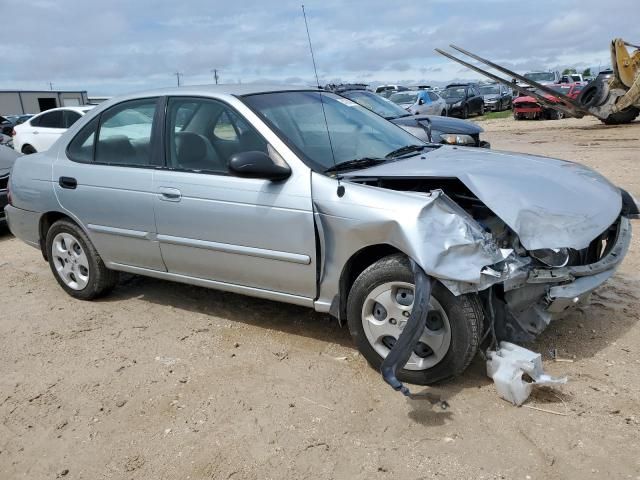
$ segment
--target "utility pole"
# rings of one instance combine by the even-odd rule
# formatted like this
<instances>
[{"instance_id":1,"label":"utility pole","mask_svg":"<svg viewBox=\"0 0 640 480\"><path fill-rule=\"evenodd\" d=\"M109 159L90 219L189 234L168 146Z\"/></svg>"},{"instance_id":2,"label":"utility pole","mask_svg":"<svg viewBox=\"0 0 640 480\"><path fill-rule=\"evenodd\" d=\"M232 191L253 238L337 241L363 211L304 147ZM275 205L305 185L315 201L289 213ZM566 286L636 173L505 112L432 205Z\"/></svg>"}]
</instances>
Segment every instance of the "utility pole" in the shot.
<instances>
[{"instance_id":1,"label":"utility pole","mask_svg":"<svg viewBox=\"0 0 640 480\"><path fill-rule=\"evenodd\" d=\"M48 82L49 86L50 86L50 90L53 91L53 86L52 82Z\"/></svg>"},{"instance_id":2,"label":"utility pole","mask_svg":"<svg viewBox=\"0 0 640 480\"><path fill-rule=\"evenodd\" d=\"M213 69L210 71L214 74L213 75L215 82L216 86L218 83L219 75L218 77L217 69Z\"/></svg>"},{"instance_id":3,"label":"utility pole","mask_svg":"<svg viewBox=\"0 0 640 480\"><path fill-rule=\"evenodd\" d=\"M177 86L180 87L180 77L184 75L180 72L175 72L174 75L176 76L177 82Z\"/></svg>"}]
</instances>

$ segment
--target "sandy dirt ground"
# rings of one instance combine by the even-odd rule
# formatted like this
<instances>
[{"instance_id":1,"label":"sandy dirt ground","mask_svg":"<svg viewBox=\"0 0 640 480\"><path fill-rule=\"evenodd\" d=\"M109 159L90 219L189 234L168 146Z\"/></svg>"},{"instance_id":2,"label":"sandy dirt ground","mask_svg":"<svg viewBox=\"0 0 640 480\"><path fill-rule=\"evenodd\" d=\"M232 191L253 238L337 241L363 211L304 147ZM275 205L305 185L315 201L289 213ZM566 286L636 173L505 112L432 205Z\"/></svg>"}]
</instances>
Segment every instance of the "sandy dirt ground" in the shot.
<instances>
[{"instance_id":1,"label":"sandy dirt ground","mask_svg":"<svg viewBox=\"0 0 640 480\"><path fill-rule=\"evenodd\" d=\"M590 305L551 325L532 348L544 353L548 372L571 378L567 386L537 392L519 409L498 398L479 356L461 379L437 387L416 389L439 395L450 404L446 410L425 400L410 400L388 388L351 345L349 333L328 317L302 308L130 275L122 279L112 296L90 303L73 300L60 289L39 253L4 231L0 236L0 479L353 479L430 478L481 479L640 479L640 247L637 235L625 262L613 279L593 295ZM588 164L640 198L640 124L606 128L593 119L516 122L506 119L480 122L494 148L554 156ZM573 363L551 361L549 351L553 349Z\"/></svg>"}]
</instances>

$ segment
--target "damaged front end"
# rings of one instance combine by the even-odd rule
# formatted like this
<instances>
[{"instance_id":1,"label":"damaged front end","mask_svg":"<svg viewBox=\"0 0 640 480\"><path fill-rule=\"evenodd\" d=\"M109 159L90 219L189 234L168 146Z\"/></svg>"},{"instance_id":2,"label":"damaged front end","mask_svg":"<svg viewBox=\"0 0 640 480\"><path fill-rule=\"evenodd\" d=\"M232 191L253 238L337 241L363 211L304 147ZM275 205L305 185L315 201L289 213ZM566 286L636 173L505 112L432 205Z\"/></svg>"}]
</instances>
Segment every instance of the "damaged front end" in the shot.
<instances>
[{"instance_id":1,"label":"damaged front end","mask_svg":"<svg viewBox=\"0 0 640 480\"><path fill-rule=\"evenodd\" d=\"M439 157L447 159L446 151L430 152L428 163L423 158L376 167L346 175L345 196L338 202L317 202L318 221L323 233L321 241L332 243L334 235L341 238L330 251L336 258L325 259L321 284L333 282L332 263L346 260L348 251L356 251L370 240L391 245L410 257L429 275L443 284L455 295L478 293L491 320L495 339L517 342L530 341L547 327L551 320L561 317L569 309L586 301L592 291L612 276L628 250L631 236L630 218L637 214L637 206L633 200L594 172L569 162L550 164L552 171L537 176L552 175L565 175L565 190L540 197L530 194L545 194L545 189L535 183L543 180L532 173L527 177L518 176L520 183L511 185L512 196L507 196L509 184L515 177L504 171L492 175L484 169L476 174L469 165L448 164L449 176L438 175ZM420 174L416 161L429 169L428 175ZM451 177L457 167L467 173ZM591 195L592 199L574 198L584 193ZM341 317L334 300L333 314ZM495 178L501 174L505 181L499 184ZM601 201L598 209L591 205Z\"/></svg>"}]
</instances>

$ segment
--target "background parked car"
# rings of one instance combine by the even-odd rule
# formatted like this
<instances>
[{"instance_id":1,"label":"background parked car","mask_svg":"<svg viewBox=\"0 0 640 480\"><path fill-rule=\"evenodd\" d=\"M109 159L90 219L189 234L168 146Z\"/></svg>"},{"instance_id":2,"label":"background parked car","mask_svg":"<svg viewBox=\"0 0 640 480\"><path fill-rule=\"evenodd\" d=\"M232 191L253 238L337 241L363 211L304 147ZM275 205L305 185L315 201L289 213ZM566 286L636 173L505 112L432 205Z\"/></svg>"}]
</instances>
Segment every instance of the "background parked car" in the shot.
<instances>
[{"instance_id":1,"label":"background parked car","mask_svg":"<svg viewBox=\"0 0 640 480\"><path fill-rule=\"evenodd\" d=\"M7 118L2 116L0 116L0 133L7 135L11 135L13 128L14 124Z\"/></svg>"},{"instance_id":2,"label":"background parked car","mask_svg":"<svg viewBox=\"0 0 640 480\"><path fill-rule=\"evenodd\" d=\"M5 116L14 126L19 125L30 119L30 118L34 116L33 114L21 114L19 115L11 115Z\"/></svg>"},{"instance_id":3,"label":"background parked car","mask_svg":"<svg viewBox=\"0 0 640 480\"><path fill-rule=\"evenodd\" d=\"M376 93L388 99L393 93L404 91L408 91L410 89L404 86L398 85L383 85L375 88L375 93Z\"/></svg>"},{"instance_id":4,"label":"background parked car","mask_svg":"<svg viewBox=\"0 0 640 480\"><path fill-rule=\"evenodd\" d=\"M14 147L17 151L27 154L39 152L46 150L72 125L93 107L91 106L82 106L80 107L65 107L52 109L48 110L29 119L20 125L16 125L13 129L14 143Z\"/></svg>"},{"instance_id":5,"label":"background parked car","mask_svg":"<svg viewBox=\"0 0 640 480\"><path fill-rule=\"evenodd\" d=\"M19 154L12 149L5 146L0 146L0 225L6 223L4 208L8 203L8 183L10 171L15 161Z\"/></svg>"},{"instance_id":6,"label":"background parked car","mask_svg":"<svg viewBox=\"0 0 640 480\"><path fill-rule=\"evenodd\" d=\"M428 115L428 114L445 116L447 111L447 103L437 93L424 90L412 90L414 91L399 92L392 94L388 99L413 114Z\"/></svg>"},{"instance_id":7,"label":"background parked car","mask_svg":"<svg viewBox=\"0 0 640 480\"><path fill-rule=\"evenodd\" d=\"M536 99L530 96L520 96L513 101L513 115L515 120L530 119L549 119L554 120L563 118L565 116L562 112L542 106ZM549 88L564 94L575 99L586 85L579 83L559 84L549 85ZM558 102L559 99L548 93L538 91L536 92L553 102Z\"/></svg>"},{"instance_id":8,"label":"background parked car","mask_svg":"<svg viewBox=\"0 0 640 480\"><path fill-rule=\"evenodd\" d=\"M448 106L448 116L457 116L466 119L470 115L476 113L480 115L484 115L484 99L479 90L477 85L473 84L452 84L439 94L446 102Z\"/></svg>"},{"instance_id":9,"label":"background parked car","mask_svg":"<svg viewBox=\"0 0 640 480\"><path fill-rule=\"evenodd\" d=\"M474 123L458 119L435 115L412 115L393 102L378 95L363 89L345 88L334 88L335 92L361 105L394 123L418 138L426 142L490 148L489 142L481 140L480 134L484 130Z\"/></svg>"},{"instance_id":10,"label":"background parked car","mask_svg":"<svg viewBox=\"0 0 640 480\"><path fill-rule=\"evenodd\" d=\"M494 111L501 111L511 107L512 99L512 92L506 86L496 83L479 86L480 93L483 95L485 110Z\"/></svg>"}]
</instances>

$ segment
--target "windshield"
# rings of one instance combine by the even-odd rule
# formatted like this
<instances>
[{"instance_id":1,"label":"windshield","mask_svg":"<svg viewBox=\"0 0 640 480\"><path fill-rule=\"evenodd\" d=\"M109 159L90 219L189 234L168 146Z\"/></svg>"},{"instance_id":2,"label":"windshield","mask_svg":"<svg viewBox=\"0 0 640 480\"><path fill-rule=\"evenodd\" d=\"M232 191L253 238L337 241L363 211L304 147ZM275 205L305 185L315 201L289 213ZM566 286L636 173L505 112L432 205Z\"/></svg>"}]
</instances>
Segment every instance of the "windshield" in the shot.
<instances>
[{"instance_id":1,"label":"windshield","mask_svg":"<svg viewBox=\"0 0 640 480\"><path fill-rule=\"evenodd\" d=\"M343 92L340 94L356 102L379 115L388 119L392 119L412 115L391 101L376 94L364 91L351 90Z\"/></svg>"},{"instance_id":2,"label":"windshield","mask_svg":"<svg viewBox=\"0 0 640 480\"><path fill-rule=\"evenodd\" d=\"M415 103L417 96L417 92L402 92L400 93L395 93L390 96L389 100L397 104L404 103Z\"/></svg>"},{"instance_id":3,"label":"windshield","mask_svg":"<svg viewBox=\"0 0 640 480\"><path fill-rule=\"evenodd\" d=\"M243 98L244 102L266 120L270 125L290 146L294 147L314 170L323 172L334 166L333 156L335 156L335 164L366 158L384 159L388 154L408 145L425 145L421 141L390 122L352 101L334 94L311 91L291 91L250 95Z\"/></svg>"},{"instance_id":4,"label":"windshield","mask_svg":"<svg viewBox=\"0 0 640 480\"><path fill-rule=\"evenodd\" d=\"M500 92L499 87L496 85L492 85L490 86L482 86L479 88L481 95L486 95L499 94Z\"/></svg>"},{"instance_id":5,"label":"windshield","mask_svg":"<svg viewBox=\"0 0 640 480\"><path fill-rule=\"evenodd\" d=\"M537 72L533 73L525 73L524 76L526 78L536 82L547 81L553 82L555 79L554 74L551 72Z\"/></svg>"},{"instance_id":6,"label":"windshield","mask_svg":"<svg viewBox=\"0 0 640 480\"><path fill-rule=\"evenodd\" d=\"M440 96L446 99L463 98L465 97L465 87L451 87L444 90L444 91L440 93Z\"/></svg>"}]
</instances>

